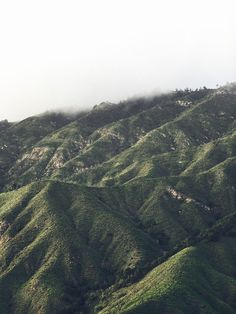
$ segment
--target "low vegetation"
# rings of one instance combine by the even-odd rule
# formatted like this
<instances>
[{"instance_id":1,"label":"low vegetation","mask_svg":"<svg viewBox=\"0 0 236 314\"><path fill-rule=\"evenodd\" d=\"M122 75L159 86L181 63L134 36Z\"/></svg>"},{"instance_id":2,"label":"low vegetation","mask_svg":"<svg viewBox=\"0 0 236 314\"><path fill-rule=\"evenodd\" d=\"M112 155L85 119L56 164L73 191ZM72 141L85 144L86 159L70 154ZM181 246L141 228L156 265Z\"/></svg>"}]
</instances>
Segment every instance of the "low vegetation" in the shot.
<instances>
[{"instance_id":1,"label":"low vegetation","mask_svg":"<svg viewBox=\"0 0 236 314\"><path fill-rule=\"evenodd\" d=\"M217 89L180 90L160 96L128 100L117 104L104 103L90 111L71 116L49 113L36 117L32 117L17 123L0 122L0 253L0 313L56 313L98 313L102 314L119 313L236 313L236 247L236 99L235 86L231 85Z\"/></svg>"}]
</instances>

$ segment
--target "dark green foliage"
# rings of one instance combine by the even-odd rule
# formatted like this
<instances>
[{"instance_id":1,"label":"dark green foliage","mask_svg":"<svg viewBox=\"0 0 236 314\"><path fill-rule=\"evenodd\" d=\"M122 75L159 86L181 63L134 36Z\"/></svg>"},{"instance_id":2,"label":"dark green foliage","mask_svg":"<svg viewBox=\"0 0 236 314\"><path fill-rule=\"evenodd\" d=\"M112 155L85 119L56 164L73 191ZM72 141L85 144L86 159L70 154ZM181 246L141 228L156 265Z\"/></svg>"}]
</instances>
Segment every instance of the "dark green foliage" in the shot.
<instances>
[{"instance_id":1,"label":"dark green foliage","mask_svg":"<svg viewBox=\"0 0 236 314\"><path fill-rule=\"evenodd\" d=\"M234 85L216 90L204 88L195 91L187 89L155 97L128 100L115 105L104 102L90 111L71 116L53 113L27 119L18 123L0 122L0 185L2 192L0 196L0 312L4 314L15 313L134 313L236 313L236 273L235 269L236 213L236 98Z\"/></svg>"}]
</instances>

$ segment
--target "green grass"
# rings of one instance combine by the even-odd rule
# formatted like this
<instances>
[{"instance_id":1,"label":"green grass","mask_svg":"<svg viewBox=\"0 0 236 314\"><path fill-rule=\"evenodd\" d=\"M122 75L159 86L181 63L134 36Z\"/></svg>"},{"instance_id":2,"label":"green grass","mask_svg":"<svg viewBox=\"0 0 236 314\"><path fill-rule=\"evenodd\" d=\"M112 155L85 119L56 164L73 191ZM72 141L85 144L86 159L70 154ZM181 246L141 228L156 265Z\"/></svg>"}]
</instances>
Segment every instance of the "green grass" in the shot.
<instances>
[{"instance_id":1,"label":"green grass","mask_svg":"<svg viewBox=\"0 0 236 314\"><path fill-rule=\"evenodd\" d=\"M164 313L188 313L193 311L195 313L234 313L236 304L235 301L236 291L235 262L236 252L234 248L236 242L230 238L222 238L221 242L201 244L196 247L191 247L184 249L153 270L137 283L112 293L102 305L106 307L98 313L104 314L115 313L155 313L159 312Z\"/></svg>"}]
</instances>

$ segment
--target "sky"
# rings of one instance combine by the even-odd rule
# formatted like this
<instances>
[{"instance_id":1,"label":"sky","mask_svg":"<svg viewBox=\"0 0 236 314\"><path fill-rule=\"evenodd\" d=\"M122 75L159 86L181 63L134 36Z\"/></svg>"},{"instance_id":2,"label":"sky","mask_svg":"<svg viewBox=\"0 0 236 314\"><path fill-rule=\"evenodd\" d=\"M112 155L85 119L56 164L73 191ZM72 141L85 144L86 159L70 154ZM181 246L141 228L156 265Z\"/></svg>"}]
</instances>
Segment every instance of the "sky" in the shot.
<instances>
[{"instance_id":1,"label":"sky","mask_svg":"<svg viewBox=\"0 0 236 314\"><path fill-rule=\"evenodd\" d=\"M62 109L67 110L78 110L91 107L103 101L116 102L135 96L152 94L185 87L196 88L202 86L212 87L230 82L236 81L236 0L230 0L89 0L0 0L0 120L5 119L15 121L50 110Z\"/></svg>"}]
</instances>

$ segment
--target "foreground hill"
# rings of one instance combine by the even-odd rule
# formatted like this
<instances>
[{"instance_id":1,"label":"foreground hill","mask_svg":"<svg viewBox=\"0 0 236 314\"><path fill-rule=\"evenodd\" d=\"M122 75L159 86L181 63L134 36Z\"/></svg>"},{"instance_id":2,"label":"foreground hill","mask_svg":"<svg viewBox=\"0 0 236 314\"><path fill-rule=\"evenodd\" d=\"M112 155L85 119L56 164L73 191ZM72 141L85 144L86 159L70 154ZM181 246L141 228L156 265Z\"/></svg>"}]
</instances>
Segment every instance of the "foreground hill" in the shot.
<instances>
[{"instance_id":1,"label":"foreground hill","mask_svg":"<svg viewBox=\"0 0 236 314\"><path fill-rule=\"evenodd\" d=\"M217 90L204 89L179 91L147 99L135 99L115 105L104 103L90 111L71 116L60 114L51 114L27 119L18 123L9 123L4 121L0 124L1 144L0 164L1 168L0 221L0 313L190 313L234 313L236 309L236 253L235 249L236 229L236 99L235 86L231 85Z\"/></svg>"},{"instance_id":2,"label":"foreground hill","mask_svg":"<svg viewBox=\"0 0 236 314\"><path fill-rule=\"evenodd\" d=\"M214 243L205 243L194 247L190 247L182 250L154 269L140 281L126 288L121 289L112 294L108 304L100 313L156 313L235 313L236 281L235 273L236 259L235 240L226 237Z\"/></svg>"}]
</instances>

